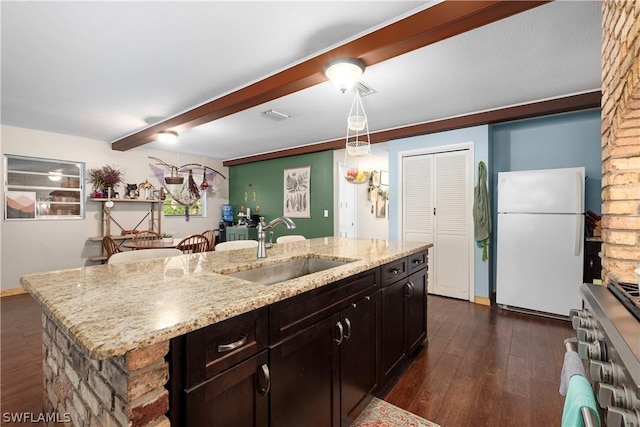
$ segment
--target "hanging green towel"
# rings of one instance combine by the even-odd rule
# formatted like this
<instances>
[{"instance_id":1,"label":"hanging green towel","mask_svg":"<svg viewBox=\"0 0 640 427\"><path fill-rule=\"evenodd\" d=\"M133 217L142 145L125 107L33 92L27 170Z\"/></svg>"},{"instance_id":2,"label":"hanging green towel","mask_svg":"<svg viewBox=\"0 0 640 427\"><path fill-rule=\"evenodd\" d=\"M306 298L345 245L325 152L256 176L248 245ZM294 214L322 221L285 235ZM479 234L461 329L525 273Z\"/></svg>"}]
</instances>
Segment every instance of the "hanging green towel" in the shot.
<instances>
[{"instance_id":1,"label":"hanging green towel","mask_svg":"<svg viewBox=\"0 0 640 427\"><path fill-rule=\"evenodd\" d=\"M474 190L474 202L473 211L475 238L478 243L478 246L483 248L482 259L485 262L488 258L488 247L491 230L491 217L490 206L487 187L487 175L485 163L480 160L478 167L478 183Z\"/></svg>"},{"instance_id":2,"label":"hanging green towel","mask_svg":"<svg viewBox=\"0 0 640 427\"><path fill-rule=\"evenodd\" d=\"M586 378L580 375L573 375L570 380L563 410L561 427L583 427L584 425L581 410L582 407L587 407L596 415L597 426L601 425L599 414L597 408L593 391L589 382Z\"/></svg>"}]
</instances>

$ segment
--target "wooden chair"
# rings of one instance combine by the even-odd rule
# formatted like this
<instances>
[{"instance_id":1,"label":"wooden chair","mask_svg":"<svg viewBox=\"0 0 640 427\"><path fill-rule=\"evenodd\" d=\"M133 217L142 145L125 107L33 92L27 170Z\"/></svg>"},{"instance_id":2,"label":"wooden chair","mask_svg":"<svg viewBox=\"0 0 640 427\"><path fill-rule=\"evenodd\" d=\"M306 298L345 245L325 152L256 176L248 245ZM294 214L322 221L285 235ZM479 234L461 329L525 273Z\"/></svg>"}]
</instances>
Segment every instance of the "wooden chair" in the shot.
<instances>
[{"instance_id":1,"label":"wooden chair","mask_svg":"<svg viewBox=\"0 0 640 427\"><path fill-rule=\"evenodd\" d=\"M102 241L105 252L107 256L107 262L113 254L124 252L122 248L114 239L109 236L104 236Z\"/></svg>"},{"instance_id":2,"label":"wooden chair","mask_svg":"<svg viewBox=\"0 0 640 427\"><path fill-rule=\"evenodd\" d=\"M176 244L176 248L186 254L191 253L195 253L204 252L208 251L209 245L209 240L203 235L199 234L195 234L186 237Z\"/></svg>"},{"instance_id":3,"label":"wooden chair","mask_svg":"<svg viewBox=\"0 0 640 427\"><path fill-rule=\"evenodd\" d=\"M138 233L134 234L132 241L133 239L133 241L142 243L149 242L160 239L162 238L160 234L158 232L151 230L143 230Z\"/></svg>"},{"instance_id":4,"label":"wooden chair","mask_svg":"<svg viewBox=\"0 0 640 427\"><path fill-rule=\"evenodd\" d=\"M201 234L206 237L209 242L209 246L207 250L209 251L213 251L215 246L216 240L216 236L215 231L211 229L212 230L207 230Z\"/></svg>"},{"instance_id":5,"label":"wooden chair","mask_svg":"<svg viewBox=\"0 0 640 427\"><path fill-rule=\"evenodd\" d=\"M115 254L108 259L108 264L118 264L150 259L172 257L182 255L181 251L177 249L145 249L147 250L133 251L127 251Z\"/></svg>"},{"instance_id":6,"label":"wooden chair","mask_svg":"<svg viewBox=\"0 0 640 427\"><path fill-rule=\"evenodd\" d=\"M276 239L276 243L283 243L297 241L302 240L306 240L305 236L299 235L283 235L285 236L281 236Z\"/></svg>"},{"instance_id":7,"label":"wooden chair","mask_svg":"<svg viewBox=\"0 0 640 427\"><path fill-rule=\"evenodd\" d=\"M259 243L255 240L236 240L234 241L230 241L218 243L215 247L215 251L225 251L238 249L253 248L257 248Z\"/></svg>"}]
</instances>

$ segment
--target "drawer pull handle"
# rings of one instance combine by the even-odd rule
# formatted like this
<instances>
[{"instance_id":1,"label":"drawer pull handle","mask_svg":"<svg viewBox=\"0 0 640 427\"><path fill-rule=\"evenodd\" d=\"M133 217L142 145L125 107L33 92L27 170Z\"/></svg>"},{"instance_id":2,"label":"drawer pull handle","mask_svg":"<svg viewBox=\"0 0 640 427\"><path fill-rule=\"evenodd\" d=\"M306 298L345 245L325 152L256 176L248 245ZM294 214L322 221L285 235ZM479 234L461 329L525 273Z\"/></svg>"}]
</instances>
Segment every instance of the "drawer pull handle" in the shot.
<instances>
[{"instance_id":1,"label":"drawer pull handle","mask_svg":"<svg viewBox=\"0 0 640 427\"><path fill-rule=\"evenodd\" d=\"M232 343L220 345L218 345L218 352L221 353L228 352L236 349L240 347L246 343L247 341L248 336L245 334L241 336L241 338L237 341Z\"/></svg>"},{"instance_id":2,"label":"drawer pull handle","mask_svg":"<svg viewBox=\"0 0 640 427\"><path fill-rule=\"evenodd\" d=\"M344 321L346 325L347 329L347 330L344 336L345 341L350 339L351 333L351 323L349 319L345 317Z\"/></svg>"},{"instance_id":3,"label":"drawer pull handle","mask_svg":"<svg viewBox=\"0 0 640 427\"><path fill-rule=\"evenodd\" d=\"M344 329L341 322L339 320L336 324L337 332L338 337L334 339L338 346L341 344L344 338Z\"/></svg>"},{"instance_id":4,"label":"drawer pull handle","mask_svg":"<svg viewBox=\"0 0 640 427\"><path fill-rule=\"evenodd\" d=\"M423 263L424 262L420 259L415 259L413 262L414 265L418 265Z\"/></svg>"},{"instance_id":5,"label":"drawer pull handle","mask_svg":"<svg viewBox=\"0 0 640 427\"><path fill-rule=\"evenodd\" d=\"M391 270L391 273L394 275L396 275L400 273L400 270L396 268L395 268Z\"/></svg>"},{"instance_id":6,"label":"drawer pull handle","mask_svg":"<svg viewBox=\"0 0 640 427\"><path fill-rule=\"evenodd\" d=\"M370 296L365 296L364 300L366 301L370 301L371 297L370 299Z\"/></svg>"},{"instance_id":7,"label":"drawer pull handle","mask_svg":"<svg viewBox=\"0 0 640 427\"><path fill-rule=\"evenodd\" d=\"M270 390L270 373L267 364L263 364L262 366L261 364L261 371L262 375L265 385L264 387L258 386L258 391L261 396L263 396L267 394Z\"/></svg>"}]
</instances>

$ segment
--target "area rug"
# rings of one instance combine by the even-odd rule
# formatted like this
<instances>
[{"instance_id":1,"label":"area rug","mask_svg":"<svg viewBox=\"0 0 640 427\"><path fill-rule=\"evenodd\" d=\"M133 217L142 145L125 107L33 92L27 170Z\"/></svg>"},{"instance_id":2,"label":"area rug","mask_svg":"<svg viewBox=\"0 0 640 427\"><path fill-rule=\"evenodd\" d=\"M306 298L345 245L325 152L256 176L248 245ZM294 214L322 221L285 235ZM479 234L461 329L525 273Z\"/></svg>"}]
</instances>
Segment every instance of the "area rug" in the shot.
<instances>
[{"instance_id":1,"label":"area rug","mask_svg":"<svg viewBox=\"0 0 640 427\"><path fill-rule=\"evenodd\" d=\"M407 411L390 404L374 397L369 404L350 427L440 427L439 425L424 419Z\"/></svg>"}]
</instances>

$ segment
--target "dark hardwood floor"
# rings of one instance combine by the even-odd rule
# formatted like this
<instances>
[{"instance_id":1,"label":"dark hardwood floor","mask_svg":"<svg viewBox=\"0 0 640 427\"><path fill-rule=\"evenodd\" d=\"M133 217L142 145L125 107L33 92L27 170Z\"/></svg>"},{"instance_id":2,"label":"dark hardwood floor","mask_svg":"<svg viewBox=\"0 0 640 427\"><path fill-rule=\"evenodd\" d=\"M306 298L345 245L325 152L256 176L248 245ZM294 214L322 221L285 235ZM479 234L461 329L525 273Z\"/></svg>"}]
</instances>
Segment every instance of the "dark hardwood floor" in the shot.
<instances>
[{"instance_id":1,"label":"dark hardwood floor","mask_svg":"<svg viewBox=\"0 0 640 427\"><path fill-rule=\"evenodd\" d=\"M495 427L560 426L564 398L558 393L562 365L564 358L564 339L575 335L569 322L522 314L446 298L428 296L428 347L419 354L385 397L386 401L445 427L470 426L490 426Z\"/></svg>"},{"instance_id":2,"label":"dark hardwood floor","mask_svg":"<svg viewBox=\"0 0 640 427\"><path fill-rule=\"evenodd\" d=\"M428 329L429 345L413 359L405 372L384 398L391 403L439 424L443 427L476 426L508 427L549 426L560 426L563 399L558 392L560 374L564 356L563 339L574 335L569 323L491 308L453 299L429 296L428 311ZM9 412L25 412L40 413L42 401L42 375L41 310L29 295L1 298L0 367L0 409L3 414ZM1 418L0 425L5 425Z\"/></svg>"}]
</instances>

